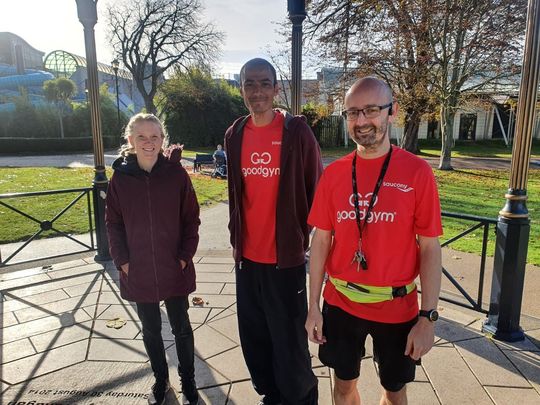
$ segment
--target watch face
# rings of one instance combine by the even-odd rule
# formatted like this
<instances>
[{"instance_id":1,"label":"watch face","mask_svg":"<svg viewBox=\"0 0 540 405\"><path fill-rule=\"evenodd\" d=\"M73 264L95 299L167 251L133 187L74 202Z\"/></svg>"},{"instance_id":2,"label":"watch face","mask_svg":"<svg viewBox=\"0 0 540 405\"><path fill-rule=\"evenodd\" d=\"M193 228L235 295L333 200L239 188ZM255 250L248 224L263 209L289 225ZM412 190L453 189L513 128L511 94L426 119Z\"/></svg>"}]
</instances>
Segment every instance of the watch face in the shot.
<instances>
[{"instance_id":1,"label":"watch face","mask_svg":"<svg viewBox=\"0 0 540 405\"><path fill-rule=\"evenodd\" d=\"M439 316L439 315L438 311L434 310L433 310L429 312L429 317L430 321L434 322L438 320Z\"/></svg>"}]
</instances>

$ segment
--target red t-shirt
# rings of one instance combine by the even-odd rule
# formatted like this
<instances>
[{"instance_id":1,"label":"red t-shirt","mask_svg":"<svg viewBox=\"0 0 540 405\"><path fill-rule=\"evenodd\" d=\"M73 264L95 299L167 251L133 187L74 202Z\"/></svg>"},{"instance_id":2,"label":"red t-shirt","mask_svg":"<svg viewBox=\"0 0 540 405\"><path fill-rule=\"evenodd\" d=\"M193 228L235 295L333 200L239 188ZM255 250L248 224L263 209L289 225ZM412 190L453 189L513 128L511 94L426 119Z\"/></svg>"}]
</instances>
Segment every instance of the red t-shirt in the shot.
<instances>
[{"instance_id":1,"label":"red t-shirt","mask_svg":"<svg viewBox=\"0 0 540 405\"><path fill-rule=\"evenodd\" d=\"M328 166L320 179L308 221L311 226L335 232L330 252L325 264L325 271L333 277L366 285L395 287L410 284L419 274L419 251L415 235L434 237L442 234L440 206L436 183L431 169L425 161L397 147L393 147L393 151L385 177L367 223L363 229L362 247L369 269L357 271L357 262L351 263L354 254L358 247L359 233L356 223L352 189L352 159L355 152L351 153ZM327 302L361 318L388 323L407 322L419 313L416 290L402 298L372 304L354 303L337 291L331 282L327 282L323 294ZM356 169L360 211L362 223L373 191L386 155L375 159L362 159L357 157Z\"/></svg>"},{"instance_id":2,"label":"red t-shirt","mask_svg":"<svg viewBox=\"0 0 540 405\"><path fill-rule=\"evenodd\" d=\"M279 186L281 145L284 119L283 114L276 113L274 119L269 125L261 127L254 126L250 117L244 128L242 145L241 160L243 183L243 192L242 201L243 207L242 220L243 244L242 248L243 256L253 261L261 263L277 263L276 239L275 235L277 194Z\"/></svg>"}]
</instances>

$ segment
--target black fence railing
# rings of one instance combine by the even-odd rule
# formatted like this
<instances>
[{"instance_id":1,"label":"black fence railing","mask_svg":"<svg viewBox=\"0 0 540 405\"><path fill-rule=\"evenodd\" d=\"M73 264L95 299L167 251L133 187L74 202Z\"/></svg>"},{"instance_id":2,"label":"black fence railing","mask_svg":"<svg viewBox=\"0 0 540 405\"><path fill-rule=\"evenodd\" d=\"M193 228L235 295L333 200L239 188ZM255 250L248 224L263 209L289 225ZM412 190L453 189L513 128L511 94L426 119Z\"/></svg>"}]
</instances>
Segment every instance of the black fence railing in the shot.
<instances>
[{"instance_id":1,"label":"black fence railing","mask_svg":"<svg viewBox=\"0 0 540 405\"><path fill-rule=\"evenodd\" d=\"M322 117L312 128L315 136L320 146L329 148L343 146L344 144L344 133L343 118L340 116L332 115L330 116Z\"/></svg>"},{"instance_id":2,"label":"black fence railing","mask_svg":"<svg viewBox=\"0 0 540 405\"><path fill-rule=\"evenodd\" d=\"M83 248L83 250L71 251L44 257L34 258L25 261L40 259L48 259L96 250L94 238L94 231L91 198L92 188L76 188L70 189L23 193L0 194L0 205L35 223L37 230L6 258L3 257L0 245L0 267L8 265L16 255L29 246L31 242L37 239L46 231L52 231L47 236L61 236L67 238ZM444 275L463 297L462 300L442 294L439 299L483 313L489 312L483 306L483 294L487 253L490 228L496 229L497 219L447 212L443 212L441 217L466 221L472 224L458 234L443 242L440 246L445 247L479 229L483 229L482 244L478 274L478 287L475 299L443 265L442 271ZM76 195L73 199L50 219L44 219L36 218L33 214L8 203L9 200L31 197L37 198L46 196L71 193ZM90 237L90 245L55 227L58 220L80 201L86 199L88 230ZM9 224L1 225L9 227Z\"/></svg>"},{"instance_id":3,"label":"black fence railing","mask_svg":"<svg viewBox=\"0 0 540 405\"><path fill-rule=\"evenodd\" d=\"M496 230L497 219L483 217L472 215L447 212L442 212L442 218L449 218L471 222L471 225L461 232L441 244L441 247L445 247L479 229L482 229L482 245L480 257L480 263L478 271L478 287L475 299L465 289L450 273L445 267L443 261L443 266L442 271L444 275L459 292L465 300L465 302L445 295L441 295L440 299L451 303L483 313L487 314L488 310L483 308L483 293L485 278L485 269L490 229L493 224L494 233Z\"/></svg>"},{"instance_id":4,"label":"black fence railing","mask_svg":"<svg viewBox=\"0 0 540 405\"><path fill-rule=\"evenodd\" d=\"M49 259L77 253L81 253L95 250L94 231L91 198L92 188L88 188L80 188L57 190L35 192L0 194L0 206L4 207L13 212L18 216L22 216L35 224L35 232L10 254L5 258L3 257L0 245L0 267L8 265L21 251L29 246L31 242L39 238L45 232L49 232L46 237L59 236L67 238L83 248L75 251L70 251L38 258L33 258L17 262L17 264L38 259ZM56 225L59 219L65 216L78 202L86 198L86 207L88 223L88 230L90 238L90 245L73 237L69 234L59 229ZM75 194L74 198L51 217L46 219L40 218L36 218L37 214L30 212L33 205L23 208L16 206L16 203L9 203L13 200L29 198L37 198L53 195L59 195L62 194ZM10 224L1 224L9 229Z\"/></svg>"}]
</instances>

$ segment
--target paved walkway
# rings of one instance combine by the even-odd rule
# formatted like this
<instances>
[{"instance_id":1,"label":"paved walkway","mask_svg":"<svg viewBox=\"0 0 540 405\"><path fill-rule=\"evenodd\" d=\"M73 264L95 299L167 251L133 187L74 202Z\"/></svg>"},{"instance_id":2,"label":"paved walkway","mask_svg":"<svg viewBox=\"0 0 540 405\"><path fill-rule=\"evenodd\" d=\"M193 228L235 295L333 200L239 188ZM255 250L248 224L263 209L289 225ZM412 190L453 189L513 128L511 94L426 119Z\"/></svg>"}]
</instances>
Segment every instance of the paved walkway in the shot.
<instances>
[{"instance_id":1,"label":"paved walkway","mask_svg":"<svg viewBox=\"0 0 540 405\"><path fill-rule=\"evenodd\" d=\"M117 284L118 272L108 263L102 266L89 257L72 261L0 274L1 303L0 348L0 404L144 404L152 378L141 338L140 322L133 307L119 297ZM480 332L483 315L444 304L440 304L441 320L436 325L437 344L417 370L417 380L409 386L410 404L515 404L517 400L522 405L540 403L540 321L530 325L525 342L509 344L491 340ZM201 306L192 306L189 311L194 329L196 348L196 377L203 404L255 404L258 397L252 388L240 349L236 318L235 278L231 256L196 256L197 290L191 297L201 297L205 303ZM376 368L369 349L362 363L360 386L365 404L377 404L379 393ZM314 370L319 379L320 404L331 404L332 377L330 371L318 362L316 346L311 345ZM174 342L165 316L163 325L171 376L175 376L176 357ZM170 392L168 404L182 404L178 378L172 378L174 392ZM118 318L126 322L118 329L109 327L109 322Z\"/></svg>"}]
</instances>

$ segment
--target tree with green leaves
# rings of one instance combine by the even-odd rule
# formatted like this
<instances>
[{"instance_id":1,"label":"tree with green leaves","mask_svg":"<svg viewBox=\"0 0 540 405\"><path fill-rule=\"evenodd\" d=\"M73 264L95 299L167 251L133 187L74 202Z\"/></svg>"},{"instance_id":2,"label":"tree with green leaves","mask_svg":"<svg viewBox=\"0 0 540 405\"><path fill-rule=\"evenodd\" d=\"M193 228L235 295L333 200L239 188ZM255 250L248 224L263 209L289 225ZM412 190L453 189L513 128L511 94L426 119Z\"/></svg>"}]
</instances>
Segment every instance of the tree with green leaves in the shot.
<instances>
[{"instance_id":1,"label":"tree with green leaves","mask_svg":"<svg viewBox=\"0 0 540 405\"><path fill-rule=\"evenodd\" d=\"M202 21L203 8L200 0L125 0L111 3L108 9L109 38L115 51L119 56L124 65L132 74L137 87L144 100L146 109L149 113L157 113L154 98L165 73L174 66L186 69L193 66L209 65L214 61L222 43L223 33L216 30L213 25Z\"/></svg>"},{"instance_id":2,"label":"tree with green leaves","mask_svg":"<svg viewBox=\"0 0 540 405\"><path fill-rule=\"evenodd\" d=\"M43 85L43 90L45 98L56 105L59 121L61 138L64 138L64 134L63 117L68 107L70 99L72 98L76 91L76 85L72 80L60 77L52 80L45 81Z\"/></svg>"},{"instance_id":3,"label":"tree with green leaves","mask_svg":"<svg viewBox=\"0 0 540 405\"><path fill-rule=\"evenodd\" d=\"M208 72L198 68L193 68L186 71L178 70L161 86L159 95L161 111L164 116L171 143L179 143L191 146L215 146L223 143L224 132L232 122L237 118L248 113L245 107L238 88L229 85L226 81L212 79Z\"/></svg>"}]
</instances>

